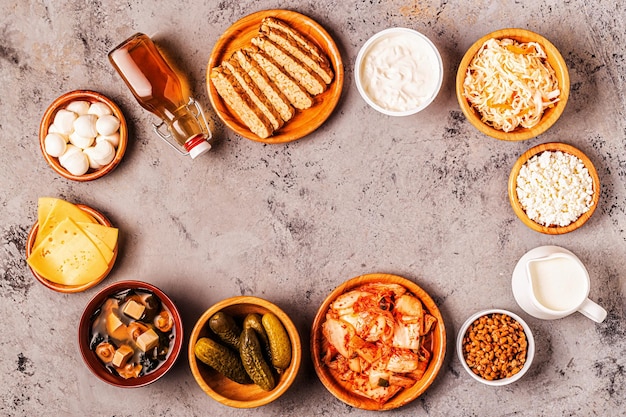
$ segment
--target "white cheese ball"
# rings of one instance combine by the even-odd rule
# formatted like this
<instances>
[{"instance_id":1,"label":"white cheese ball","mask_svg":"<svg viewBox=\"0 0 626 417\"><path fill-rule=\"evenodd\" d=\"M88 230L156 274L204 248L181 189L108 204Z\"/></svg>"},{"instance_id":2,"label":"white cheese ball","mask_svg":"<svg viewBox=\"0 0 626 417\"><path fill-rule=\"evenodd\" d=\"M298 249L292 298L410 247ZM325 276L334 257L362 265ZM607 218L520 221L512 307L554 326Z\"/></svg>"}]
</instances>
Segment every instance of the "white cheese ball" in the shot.
<instances>
[{"instance_id":1,"label":"white cheese ball","mask_svg":"<svg viewBox=\"0 0 626 417\"><path fill-rule=\"evenodd\" d=\"M86 101L80 100L70 102L66 107L66 110L72 111L73 112L80 116L81 115L87 114L88 111L90 107L90 103Z\"/></svg>"},{"instance_id":2,"label":"white cheese ball","mask_svg":"<svg viewBox=\"0 0 626 417\"><path fill-rule=\"evenodd\" d=\"M70 155L75 152L82 152L82 150L74 145L72 144L67 144L66 149L64 153L58 157L60 165L64 166L65 162Z\"/></svg>"},{"instance_id":3,"label":"white cheese ball","mask_svg":"<svg viewBox=\"0 0 626 417\"><path fill-rule=\"evenodd\" d=\"M102 165L106 165L110 163L114 158L116 153L115 149L111 143L107 141L101 141L91 148L90 154L94 161Z\"/></svg>"},{"instance_id":4,"label":"white cheese ball","mask_svg":"<svg viewBox=\"0 0 626 417\"><path fill-rule=\"evenodd\" d=\"M74 122L78 116L76 113L64 109L60 109L56 114L53 123L58 131L64 135L68 135L72 133L74 129Z\"/></svg>"},{"instance_id":5,"label":"white cheese ball","mask_svg":"<svg viewBox=\"0 0 626 417\"><path fill-rule=\"evenodd\" d=\"M61 165L66 169L72 174L78 176L83 175L89 170L90 166L89 161L87 155L83 152L79 150L78 152L73 152L64 159L64 164Z\"/></svg>"},{"instance_id":6,"label":"white cheese ball","mask_svg":"<svg viewBox=\"0 0 626 417\"><path fill-rule=\"evenodd\" d=\"M96 126L98 119L97 115L89 114L84 115L80 116L75 120L73 124L75 133L83 137L90 138L95 138L98 134Z\"/></svg>"},{"instance_id":7,"label":"white cheese ball","mask_svg":"<svg viewBox=\"0 0 626 417\"><path fill-rule=\"evenodd\" d=\"M99 117L96 123L97 133L104 136L111 135L118 131L120 124L120 120L116 116L112 115L104 115Z\"/></svg>"},{"instance_id":8,"label":"white cheese ball","mask_svg":"<svg viewBox=\"0 0 626 417\"><path fill-rule=\"evenodd\" d=\"M68 142L68 138L67 135L63 134L59 128L53 123L49 126L48 131L48 133L57 133L64 137L66 139L66 143Z\"/></svg>"},{"instance_id":9,"label":"white cheese ball","mask_svg":"<svg viewBox=\"0 0 626 417\"><path fill-rule=\"evenodd\" d=\"M111 109L106 103L100 102L95 102L90 105L88 112L89 114L93 114L99 117L112 114L112 110Z\"/></svg>"},{"instance_id":10,"label":"white cheese ball","mask_svg":"<svg viewBox=\"0 0 626 417\"><path fill-rule=\"evenodd\" d=\"M105 135L100 135L96 137L96 143L98 143L102 141L106 141L110 142L113 146L117 148L119 146L120 140L120 136L119 132L115 132L117 133L110 135L103 136Z\"/></svg>"},{"instance_id":11,"label":"white cheese ball","mask_svg":"<svg viewBox=\"0 0 626 417\"><path fill-rule=\"evenodd\" d=\"M44 146L45 152L49 155L54 157L58 157L62 155L66 150L67 144L65 137L58 133L49 133L44 140Z\"/></svg>"},{"instance_id":12,"label":"white cheese ball","mask_svg":"<svg viewBox=\"0 0 626 417\"><path fill-rule=\"evenodd\" d=\"M96 170L101 168L103 165L96 161L96 158L94 158L94 154L98 153L97 152L93 146L83 150L84 154L88 157L89 164L92 169Z\"/></svg>"},{"instance_id":13,"label":"white cheese ball","mask_svg":"<svg viewBox=\"0 0 626 417\"><path fill-rule=\"evenodd\" d=\"M70 133L69 139L70 143L81 149L85 149L93 145L95 138L93 137L86 137L79 134L76 131L71 134Z\"/></svg>"}]
</instances>

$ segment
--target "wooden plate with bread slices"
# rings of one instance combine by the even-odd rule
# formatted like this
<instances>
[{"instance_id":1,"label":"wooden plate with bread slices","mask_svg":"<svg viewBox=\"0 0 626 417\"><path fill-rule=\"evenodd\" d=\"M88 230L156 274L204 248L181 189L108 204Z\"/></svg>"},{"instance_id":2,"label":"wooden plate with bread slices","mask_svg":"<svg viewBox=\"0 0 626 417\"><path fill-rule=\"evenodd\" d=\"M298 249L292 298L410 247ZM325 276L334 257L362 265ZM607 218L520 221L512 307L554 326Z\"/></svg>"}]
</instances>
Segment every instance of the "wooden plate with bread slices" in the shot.
<instances>
[{"instance_id":1,"label":"wooden plate with bread slices","mask_svg":"<svg viewBox=\"0 0 626 417\"><path fill-rule=\"evenodd\" d=\"M212 105L221 120L236 133L248 139L265 143L285 143L299 139L311 133L324 123L334 110L342 92L344 71L340 54L334 41L322 26L308 17L297 12L276 9L260 11L247 16L234 23L216 42L207 65L207 88Z\"/></svg>"}]
</instances>

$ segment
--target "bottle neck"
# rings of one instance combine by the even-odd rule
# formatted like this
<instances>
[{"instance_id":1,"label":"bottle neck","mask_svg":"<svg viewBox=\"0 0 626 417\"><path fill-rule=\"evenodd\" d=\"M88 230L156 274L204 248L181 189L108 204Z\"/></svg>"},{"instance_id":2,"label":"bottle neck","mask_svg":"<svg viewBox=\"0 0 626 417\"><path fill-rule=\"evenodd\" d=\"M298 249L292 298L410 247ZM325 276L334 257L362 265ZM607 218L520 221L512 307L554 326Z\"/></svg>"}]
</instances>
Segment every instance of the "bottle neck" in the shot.
<instances>
[{"instance_id":1,"label":"bottle neck","mask_svg":"<svg viewBox=\"0 0 626 417\"><path fill-rule=\"evenodd\" d=\"M189 141L199 136L206 138L206 136L203 129L195 115L192 114L187 106L181 106L172 113L168 112L164 112L163 119L167 125L171 134L179 145L184 146Z\"/></svg>"}]
</instances>

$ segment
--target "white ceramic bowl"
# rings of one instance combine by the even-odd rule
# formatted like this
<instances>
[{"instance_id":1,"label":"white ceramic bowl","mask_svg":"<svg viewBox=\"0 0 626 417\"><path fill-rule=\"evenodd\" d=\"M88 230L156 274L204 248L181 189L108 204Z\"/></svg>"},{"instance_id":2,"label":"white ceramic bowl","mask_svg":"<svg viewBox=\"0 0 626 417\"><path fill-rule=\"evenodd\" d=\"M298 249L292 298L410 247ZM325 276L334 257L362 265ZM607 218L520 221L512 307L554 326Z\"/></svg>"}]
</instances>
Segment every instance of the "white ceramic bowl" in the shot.
<instances>
[{"instance_id":1,"label":"white ceramic bowl","mask_svg":"<svg viewBox=\"0 0 626 417\"><path fill-rule=\"evenodd\" d=\"M374 109L384 114L392 116L406 116L414 114L426 108L436 97L441 87L443 80L443 63L438 50L431 40L424 35L412 29L404 28L388 28L376 34L366 41L358 53L355 65L355 80L358 91L366 102ZM380 97L376 97L377 93L384 90L396 93L399 89L398 83L403 83L404 90L408 88L421 88L417 94L420 98L409 107L405 106L390 106L383 103ZM372 62L372 54L377 54L376 61L379 71L384 65L388 77L378 79L376 88L372 88L370 78L365 71L368 61ZM388 55L386 63L383 55L379 54L381 48L385 51L394 51L399 48L385 47L391 43L397 44L403 42L401 50L406 52L410 48L415 51L412 57L405 55ZM394 79L395 85L387 84L387 79ZM410 82L406 81L409 75L417 78ZM419 70L422 74L416 75ZM389 88L380 88L381 85ZM409 68L411 64L414 68Z\"/></svg>"},{"instance_id":2,"label":"white ceramic bowl","mask_svg":"<svg viewBox=\"0 0 626 417\"><path fill-rule=\"evenodd\" d=\"M531 329L523 319L517 315L509 311L501 309L488 309L476 313L471 316L464 322L459 331L457 338L456 348L458 357L464 369L476 380L490 386L502 386L507 385L519 380L530 368L535 355L535 344ZM526 360L521 370L509 378L505 378L496 380L487 380L474 373L466 363L463 352L463 339L470 325L477 319L483 316L494 314L505 314L516 320L523 328L527 342L527 349Z\"/></svg>"}]
</instances>

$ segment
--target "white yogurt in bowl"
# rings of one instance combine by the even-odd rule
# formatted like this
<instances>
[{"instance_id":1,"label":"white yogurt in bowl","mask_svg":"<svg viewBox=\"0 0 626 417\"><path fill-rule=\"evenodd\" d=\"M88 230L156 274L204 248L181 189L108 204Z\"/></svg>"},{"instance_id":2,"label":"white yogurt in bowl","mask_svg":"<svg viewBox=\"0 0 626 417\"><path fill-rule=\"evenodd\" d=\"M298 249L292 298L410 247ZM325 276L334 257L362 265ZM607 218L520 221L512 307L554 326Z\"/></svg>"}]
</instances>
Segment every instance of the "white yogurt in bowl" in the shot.
<instances>
[{"instance_id":1,"label":"white yogurt in bowl","mask_svg":"<svg viewBox=\"0 0 626 417\"><path fill-rule=\"evenodd\" d=\"M394 116L404 116L414 114L426 108L436 97L441 87L443 79L443 66L441 57L435 45L424 35L414 30L406 28L389 28L376 34L365 43L358 53L355 68L355 81L360 94L369 105L381 113Z\"/></svg>"}]
</instances>

